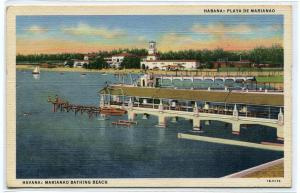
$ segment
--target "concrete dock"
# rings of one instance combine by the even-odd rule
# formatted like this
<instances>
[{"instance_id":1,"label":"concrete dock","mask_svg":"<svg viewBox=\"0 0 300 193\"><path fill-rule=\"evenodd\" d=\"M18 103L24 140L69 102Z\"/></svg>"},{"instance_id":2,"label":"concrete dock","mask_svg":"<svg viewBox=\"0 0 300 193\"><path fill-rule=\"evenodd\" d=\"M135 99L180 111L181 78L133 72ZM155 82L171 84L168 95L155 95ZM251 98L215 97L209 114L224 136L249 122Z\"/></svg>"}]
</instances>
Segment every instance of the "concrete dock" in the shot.
<instances>
[{"instance_id":1,"label":"concrete dock","mask_svg":"<svg viewBox=\"0 0 300 193\"><path fill-rule=\"evenodd\" d=\"M246 147L261 149L277 151L283 151L284 148L282 144L282 146L274 145L270 145L254 143L241 141L227 139L210 137L197 135L188 134L182 133L178 133L178 136L176 136L180 139L186 139L200 141L215 143L230 145Z\"/></svg>"}]
</instances>

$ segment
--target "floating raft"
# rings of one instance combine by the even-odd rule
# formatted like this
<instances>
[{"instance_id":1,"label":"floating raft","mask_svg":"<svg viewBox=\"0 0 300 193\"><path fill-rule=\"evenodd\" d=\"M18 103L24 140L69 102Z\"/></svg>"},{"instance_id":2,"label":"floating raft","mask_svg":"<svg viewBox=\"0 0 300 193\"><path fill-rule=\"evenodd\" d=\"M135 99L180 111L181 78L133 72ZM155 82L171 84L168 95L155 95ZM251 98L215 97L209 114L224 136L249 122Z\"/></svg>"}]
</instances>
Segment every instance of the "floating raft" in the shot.
<instances>
[{"instance_id":1,"label":"floating raft","mask_svg":"<svg viewBox=\"0 0 300 193\"><path fill-rule=\"evenodd\" d=\"M120 122L112 122L113 125L128 126L128 127L132 125L130 123Z\"/></svg>"},{"instance_id":2,"label":"floating raft","mask_svg":"<svg viewBox=\"0 0 300 193\"><path fill-rule=\"evenodd\" d=\"M133 124L137 124L137 121L123 120L119 120L120 123L126 123Z\"/></svg>"},{"instance_id":3,"label":"floating raft","mask_svg":"<svg viewBox=\"0 0 300 193\"><path fill-rule=\"evenodd\" d=\"M133 124L137 124L137 122L136 121L124 120L120 120L117 122L112 122L113 125L128 126L128 127L132 125Z\"/></svg>"}]
</instances>

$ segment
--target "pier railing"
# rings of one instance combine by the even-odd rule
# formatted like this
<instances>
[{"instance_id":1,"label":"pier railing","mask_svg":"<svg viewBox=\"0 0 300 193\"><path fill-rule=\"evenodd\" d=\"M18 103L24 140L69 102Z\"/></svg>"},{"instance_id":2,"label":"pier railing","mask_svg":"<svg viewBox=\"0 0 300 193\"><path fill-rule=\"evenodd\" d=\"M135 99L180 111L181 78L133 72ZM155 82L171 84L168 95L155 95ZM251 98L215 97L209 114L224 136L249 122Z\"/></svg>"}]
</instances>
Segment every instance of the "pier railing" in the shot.
<instances>
[{"instance_id":1,"label":"pier railing","mask_svg":"<svg viewBox=\"0 0 300 193\"><path fill-rule=\"evenodd\" d=\"M202 107L194 107L186 105L178 104L174 106L165 104L147 103L132 102L130 106L128 101L122 102L114 101L110 101L109 105L105 105L101 107L99 107L88 105L84 105L72 104L58 97L53 98L49 97L48 100L49 103L52 103L53 107L52 112L74 112L75 115L80 114L86 113L89 118L97 117L101 114L116 116L120 116L125 114L128 112L122 107L127 107L131 106L131 107L139 108L160 109L160 105L162 105L162 110L182 111L187 112L194 112L214 114L223 115L234 115L234 109L230 107L217 106L213 106L208 108ZM238 116L260 118L277 119L277 115L273 114L271 117L271 111L267 112L255 111L251 110L247 110L238 110ZM119 108L111 107L110 105L120 106Z\"/></svg>"},{"instance_id":2,"label":"pier railing","mask_svg":"<svg viewBox=\"0 0 300 193\"><path fill-rule=\"evenodd\" d=\"M216 107L205 109L206 108L197 107L199 113L219 114L220 115L233 115L233 113L234 109L228 108ZM263 118L276 119L276 117L272 116L270 116L270 113L264 112L244 110L238 110L238 116L249 117L259 118ZM179 105L173 106L164 104L163 106L163 110L183 111L186 112L193 112L195 111L195 107ZM133 102L132 107L155 109L159 109L159 104L150 104L152 103L145 104ZM125 106L128 107L128 102L121 102L111 101L110 104L111 105Z\"/></svg>"}]
</instances>

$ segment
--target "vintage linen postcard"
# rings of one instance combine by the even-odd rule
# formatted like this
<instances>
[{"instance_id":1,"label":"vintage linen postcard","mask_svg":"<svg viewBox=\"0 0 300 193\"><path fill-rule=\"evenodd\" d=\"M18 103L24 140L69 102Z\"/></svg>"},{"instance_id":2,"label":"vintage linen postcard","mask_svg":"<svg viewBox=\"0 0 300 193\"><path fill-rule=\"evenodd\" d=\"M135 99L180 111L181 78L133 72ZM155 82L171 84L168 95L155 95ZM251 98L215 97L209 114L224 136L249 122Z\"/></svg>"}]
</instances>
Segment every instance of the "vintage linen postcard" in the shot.
<instances>
[{"instance_id":1,"label":"vintage linen postcard","mask_svg":"<svg viewBox=\"0 0 300 193\"><path fill-rule=\"evenodd\" d=\"M98 5L94 6L11 6L7 8L7 60L7 187L291 187L291 72L292 60L291 5L176 5Z\"/></svg>"}]
</instances>

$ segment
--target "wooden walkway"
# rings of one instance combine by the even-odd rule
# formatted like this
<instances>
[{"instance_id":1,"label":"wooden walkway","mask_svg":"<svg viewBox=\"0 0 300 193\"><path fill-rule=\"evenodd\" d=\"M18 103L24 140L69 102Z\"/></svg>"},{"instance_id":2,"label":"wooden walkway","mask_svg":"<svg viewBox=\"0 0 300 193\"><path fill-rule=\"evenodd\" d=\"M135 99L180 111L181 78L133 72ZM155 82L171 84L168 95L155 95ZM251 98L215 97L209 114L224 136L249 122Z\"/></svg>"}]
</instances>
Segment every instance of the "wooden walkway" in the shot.
<instances>
[{"instance_id":1,"label":"wooden walkway","mask_svg":"<svg viewBox=\"0 0 300 193\"><path fill-rule=\"evenodd\" d=\"M52 103L53 107L52 111L55 112L59 112L57 111L64 112L74 112L76 116L79 112L82 116L83 113L85 113L89 116L90 120L91 118L99 116L101 114L109 115L114 116L120 116L125 114L128 112L125 110L120 108L110 107L100 107L85 105L70 104L69 102L62 99L57 96L53 98L49 97L48 98L48 102L51 103Z\"/></svg>"}]
</instances>

